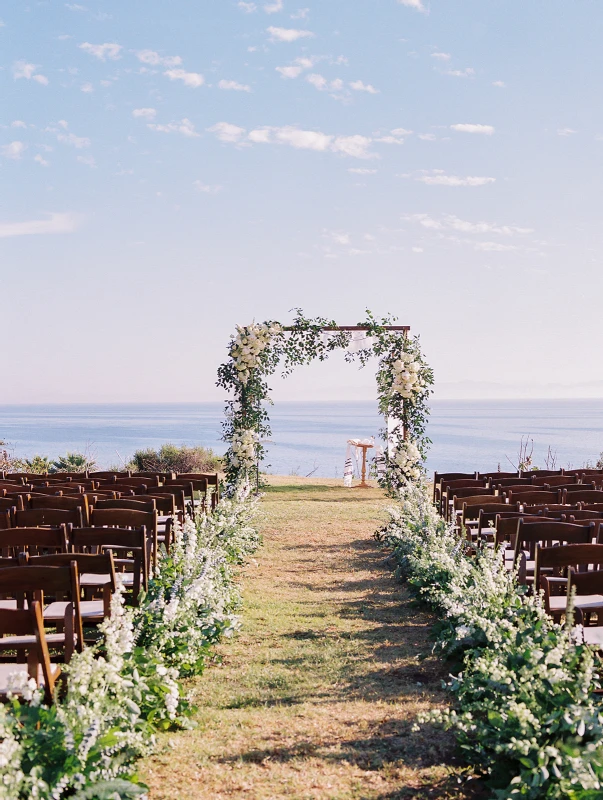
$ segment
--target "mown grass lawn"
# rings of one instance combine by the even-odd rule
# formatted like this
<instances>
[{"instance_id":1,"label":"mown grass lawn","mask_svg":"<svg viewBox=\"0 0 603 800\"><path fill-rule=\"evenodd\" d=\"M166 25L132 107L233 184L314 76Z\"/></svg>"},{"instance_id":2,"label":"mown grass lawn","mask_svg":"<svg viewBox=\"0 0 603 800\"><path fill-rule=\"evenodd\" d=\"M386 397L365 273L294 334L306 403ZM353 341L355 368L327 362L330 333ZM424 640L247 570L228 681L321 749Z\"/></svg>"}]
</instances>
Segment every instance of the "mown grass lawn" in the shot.
<instances>
[{"instance_id":1,"label":"mown grass lawn","mask_svg":"<svg viewBox=\"0 0 603 800\"><path fill-rule=\"evenodd\" d=\"M429 726L415 733L410 730L418 712L448 702L440 687L448 668L430 656L430 616L412 605L403 587L396 582L372 534L385 518L386 499L379 489L349 491L333 480L272 477L263 504L264 546L241 574L244 602L242 633L220 647L221 664L212 666L194 684L197 729L164 737L159 754L142 765L141 774L151 788L151 800L198 798L293 798L301 800L394 800L398 798L468 798L473 784L458 783L462 768L451 737Z\"/></svg>"}]
</instances>

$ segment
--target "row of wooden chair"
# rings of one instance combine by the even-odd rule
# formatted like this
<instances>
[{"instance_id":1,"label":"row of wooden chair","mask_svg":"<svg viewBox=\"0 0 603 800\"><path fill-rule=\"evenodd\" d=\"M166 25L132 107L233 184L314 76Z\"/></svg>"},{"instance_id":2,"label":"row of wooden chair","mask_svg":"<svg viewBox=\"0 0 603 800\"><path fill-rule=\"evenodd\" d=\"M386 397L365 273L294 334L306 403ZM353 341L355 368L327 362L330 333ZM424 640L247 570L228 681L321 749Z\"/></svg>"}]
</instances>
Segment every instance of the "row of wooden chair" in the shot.
<instances>
[{"instance_id":1,"label":"row of wooden chair","mask_svg":"<svg viewBox=\"0 0 603 800\"><path fill-rule=\"evenodd\" d=\"M59 473L51 475L39 475L25 472L15 473L1 472L0 477L0 488L26 487L31 491L54 490L69 493L99 490L106 491L132 491L138 494L152 494L169 492L171 487L181 487L193 505L195 499L195 494L205 508L215 508L220 498L220 482L218 473L155 473L107 472L83 473Z\"/></svg>"},{"instance_id":2,"label":"row of wooden chair","mask_svg":"<svg viewBox=\"0 0 603 800\"><path fill-rule=\"evenodd\" d=\"M433 499L443 514L446 502L452 496L453 490L458 497L471 495L496 494L511 490L521 490L528 491L531 486L533 491L557 489L562 490L575 491L578 484L585 490L603 487L603 470L582 469L569 471L534 471L530 473L435 473L433 485Z\"/></svg>"}]
</instances>

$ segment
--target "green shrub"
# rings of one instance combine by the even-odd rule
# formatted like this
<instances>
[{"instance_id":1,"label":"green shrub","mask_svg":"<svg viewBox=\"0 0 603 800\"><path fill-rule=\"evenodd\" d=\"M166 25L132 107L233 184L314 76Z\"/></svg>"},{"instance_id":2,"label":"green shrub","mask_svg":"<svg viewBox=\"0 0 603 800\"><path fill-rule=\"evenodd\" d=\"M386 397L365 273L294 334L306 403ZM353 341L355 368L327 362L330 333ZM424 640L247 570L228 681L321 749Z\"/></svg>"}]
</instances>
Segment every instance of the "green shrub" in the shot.
<instances>
[{"instance_id":1,"label":"green shrub","mask_svg":"<svg viewBox=\"0 0 603 800\"><path fill-rule=\"evenodd\" d=\"M53 462L50 471L52 473L70 472L83 473L89 470L93 470L96 466L96 462L94 458L81 453L74 453L68 452Z\"/></svg>"},{"instance_id":2,"label":"green shrub","mask_svg":"<svg viewBox=\"0 0 603 800\"><path fill-rule=\"evenodd\" d=\"M200 446L191 447L187 446L177 446L167 442L157 450L150 448L136 451L127 467L133 471L149 471L186 473L191 472L216 472L222 468L222 459L211 450Z\"/></svg>"}]
</instances>

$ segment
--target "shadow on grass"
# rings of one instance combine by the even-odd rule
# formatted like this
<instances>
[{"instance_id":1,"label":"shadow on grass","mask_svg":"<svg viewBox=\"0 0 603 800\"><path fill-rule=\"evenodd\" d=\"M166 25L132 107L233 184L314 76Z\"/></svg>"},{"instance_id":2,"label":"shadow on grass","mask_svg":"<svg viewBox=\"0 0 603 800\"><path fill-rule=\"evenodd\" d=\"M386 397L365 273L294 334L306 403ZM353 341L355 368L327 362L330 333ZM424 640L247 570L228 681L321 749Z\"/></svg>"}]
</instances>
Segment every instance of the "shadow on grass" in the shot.
<instances>
[{"instance_id":1,"label":"shadow on grass","mask_svg":"<svg viewBox=\"0 0 603 800\"><path fill-rule=\"evenodd\" d=\"M366 771L378 771L389 765L400 766L427 767L437 765L444 759L450 764L458 763L454 754L455 746L453 738L439 729L426 724L418 731L413 731L411 722L401 720L389 720L376 726L368 737L346 740L325 738L321 741L303 741L291 746L256 748L240 753L234 753L217 759L220 763L249 762L256 763L271 762L286 763L313 755L324 761L350 763Z\"/></svg>"}]
</instances>

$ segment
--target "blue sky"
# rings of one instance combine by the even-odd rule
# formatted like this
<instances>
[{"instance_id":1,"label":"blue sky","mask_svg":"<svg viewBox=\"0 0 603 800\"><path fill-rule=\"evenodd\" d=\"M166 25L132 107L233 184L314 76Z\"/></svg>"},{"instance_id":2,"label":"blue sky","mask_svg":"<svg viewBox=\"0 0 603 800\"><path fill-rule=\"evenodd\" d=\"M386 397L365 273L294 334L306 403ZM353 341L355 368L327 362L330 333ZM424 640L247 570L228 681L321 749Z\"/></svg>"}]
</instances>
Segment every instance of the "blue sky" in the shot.
<instances>
[{"instance_id":1,"label":"blue sky","mask_svg":"<svg viewBox=\"0 0 603 800\"><path fill-rule=\"evenodd\" d=\"M392 312L421 335L443 396L603 394L600 364L602 80L602 8L595 0L574 3L551 0L322 0L242 2L235 0L139 0L71 3L6 0L1 7L0 48L0 266L5 342L0 402L216 399L215 374L234 324L268 318L286 321L293 306L355 324L367 306L378 314ZM372 377L336 363L306 370L278 388L277 396L304 399L371 395Z\"/></svg>"}]
</instances>

